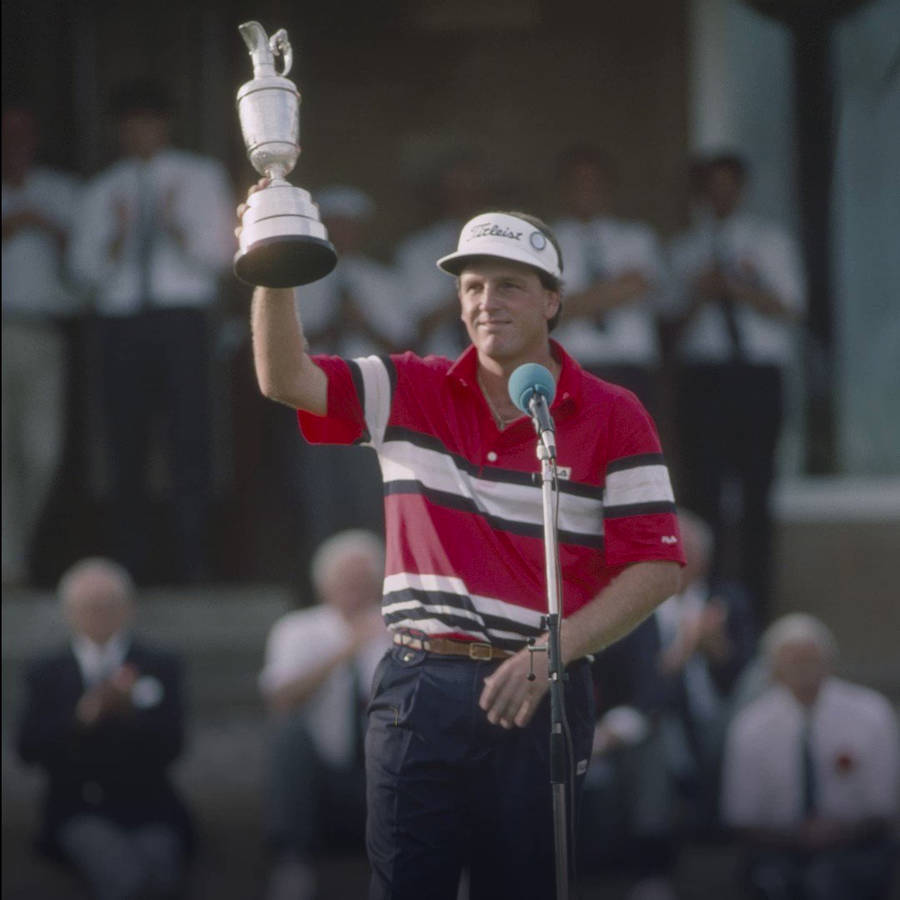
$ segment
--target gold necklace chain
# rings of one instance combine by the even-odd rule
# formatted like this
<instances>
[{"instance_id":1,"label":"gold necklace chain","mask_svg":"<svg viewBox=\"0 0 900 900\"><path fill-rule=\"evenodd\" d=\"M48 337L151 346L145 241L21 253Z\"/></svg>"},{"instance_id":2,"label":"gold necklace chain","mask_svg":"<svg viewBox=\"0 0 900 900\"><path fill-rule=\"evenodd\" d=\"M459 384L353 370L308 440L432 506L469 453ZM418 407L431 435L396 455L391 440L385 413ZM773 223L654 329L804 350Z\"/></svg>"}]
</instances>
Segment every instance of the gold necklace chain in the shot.
<instances>
[{"instance_id":1,"label":"gold necklace chain","mask_svg":"<svg viewBox=\"0 0 900 900\"><path fill-rule=\"evenodd\" d=\"M498 411L491 399L479 374L478 381L482 393L497 424L501 431L519 417L518 412L513 418L506 418Z\"/></svg>"}]
</instances>

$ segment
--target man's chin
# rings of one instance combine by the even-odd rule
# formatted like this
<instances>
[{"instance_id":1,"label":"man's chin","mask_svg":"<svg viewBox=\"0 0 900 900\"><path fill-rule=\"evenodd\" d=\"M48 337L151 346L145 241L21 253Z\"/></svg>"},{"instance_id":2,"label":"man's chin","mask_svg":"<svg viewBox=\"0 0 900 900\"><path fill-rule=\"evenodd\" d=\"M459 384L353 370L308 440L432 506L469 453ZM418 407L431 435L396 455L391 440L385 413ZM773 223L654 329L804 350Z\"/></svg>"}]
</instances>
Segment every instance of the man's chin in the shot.
<instances>
[{"instance_id":1,"label":"man's chin","mask_svg":"<svg viewBox=\"0 0 900 900\"><path fill-rule=\"evenodd\" d=\"M500 363L516 358L516 354L513 348L506 341L494 339L482 339L477 345L479 351L484 355Z\"/></svg>"},{"instance_id":2,"label":"man's chin","mask_svg":"<svg viewBox=\"0 0 900 900\"><path fill-rule=\"evenodd\" d=\"M491 332L479 331L474 342L478 347L486 352L499 350L503 346L504 342L496 332Z\"/></svg>"}]
</instances>

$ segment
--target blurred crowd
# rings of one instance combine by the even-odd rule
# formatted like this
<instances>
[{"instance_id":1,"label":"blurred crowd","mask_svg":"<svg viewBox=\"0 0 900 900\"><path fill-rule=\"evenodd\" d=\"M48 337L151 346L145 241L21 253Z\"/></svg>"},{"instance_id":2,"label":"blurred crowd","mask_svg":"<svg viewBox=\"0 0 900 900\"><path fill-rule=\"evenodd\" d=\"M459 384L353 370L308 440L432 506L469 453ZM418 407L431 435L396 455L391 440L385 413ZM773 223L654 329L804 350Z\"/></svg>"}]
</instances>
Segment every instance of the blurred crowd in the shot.
<instances>
[{"instance_id":1,"label":"blurred crowd","mask_svg":"<svg viewBox=\"0 0 900 900\"><path fill-rule=\"evenodd\" d=\"M80 555L101 552L121 561L140 584L279 579L303 582L312 548L340 527L382 528L374 460L352 448L321 451L303 444L290 413L260 400L250 371L245 296L232 273L236 193L222 164L172 144L173 100L159 84L141 80L123 85L110 100L120 156L86 182L39 165L40 138L30 109L8 105L3 110L3 583L50 585ZM805 306L804 272L796 243L781 226L743 211L750 164L734 151L695 158L685 176L693 187L688 229L665 242L650 223L622 219L616 161L595 146L567 147L547 177L556 208L543 211L563 247L564 312L556 337L583 366L638 393L662 432L679 500L709 521L715 534L712 570L743 582L763 619L771 591L771 527L769 501L783 416L784 369L794 359ZM434 262L454 247L461 223L478 211L507 204L512 193L478 153L460 148L441 161L415 199L424 208L420 224L385 247L375 201L360 184L325 186L312 191L340 259L335 272L298 293L311 350L353 357L403 350L457 356L464 338L452 284Z\"/></svg>"},{"instance_id":2,"label":"blurred crowd","mask_svg":"<svg viewBox=\"0 0 900 900\"><path fill-rule=\"evenodd\" d=\"M748 594L739 584L711 579L713 534L704 520L685 510L680 517L687 564L680 592L667 599L635 632L597 656L593 662L597 708L592 754L577 820L578 869L583 885L616 882L629 900L675 900L685 896L678 863L688 845L727 848L733 868L719 896L741 900L889 900L895 883L900 815L900 722L887 697L835 675L838 647L831 631L816 617L798 612L779 617L759 636ZM98 900L190 897L196 845L195 817L170 775L184 748L186 715L181 656L143 639L135 626L137 592L128 571L111 559L82 559L64 574L57 593L70 634L64 644L33 659L26 668L24 700L15 733L19 759L42 770L45 783L37 847L81 879ZM392 644L379 614L385 549L378 534L351 528L328 537L312 555L313 601L276 619L269 632L257 682L268 713L259 854L268 868L254 895L270 900L314 900L321 860L338 852L363 855L366 814L365 761L366 708L378 664ZM463 878L457 897L469 900Z\"/></svg>"},{"instance_id":3,"label":"blurred crowd","mask_svg":"<svg viewBox=\"0 0 900 900\"><path fill-rule=\"evenodd\" d=\"M125 84L112 100L121 156L86 182L38 164L40 140L31 110L9 104L3 108L3 447L2 565L4 587L55 578L72 640L29 668L17 751L49 777L41 847L82 874L98 897L180 896L193 847L191 816L166 774L182 750L181 660L133 636L135 585L208 583L231 578L294 579L302 606L274 624L261 666L259 689L272 720L264 828L271 865L269 900L314 897L316 854L337 844L360 848L364 807L360 742L367 689L387 637L377 612L383 566L381 499L374 455L361 448L306 446L291 413L259 398L248 361L246 311L231 308L236 195L222 164L171 145L172 100L158 84ZM595 662L599 714L580 825L579 850L582 873L626 872L633 900L678 897L674 876L684 839L738 842L742 861L734 896L814 900L885 897L891 877L900 763L896 716L883 696L835 677L836 641L820 621L797 613L773 622L771 502L787 370L806 309L803 270L796 242L779 224L744 212L749 162L732 150L697 158L689 168L693 200L684 232L664 241L651 224L622 219L615 159L587 144L561 152L553 180L558 207L545 213L562 245L565 289L558 339L586 369L635 391L658 422L676 483L687 561L681 592ZM431 206L422 225L384 248L375 201L361 184L328 185L312 192L340 259L335 272L298 293L311 350L353 357L407 350L457 356L465 341L452 282L434 264L454 247L463 221L504 200L480 156L461 150L445 160L422 198ZM52 500L62 474L102 498L90 529L81 509ZM232 500L222 507L215 442L228 441ZM73 431L97 450L99 462L71 449ZM56 572L41 560L48 544L58 548Z\"/></svg>"}]
</instances>

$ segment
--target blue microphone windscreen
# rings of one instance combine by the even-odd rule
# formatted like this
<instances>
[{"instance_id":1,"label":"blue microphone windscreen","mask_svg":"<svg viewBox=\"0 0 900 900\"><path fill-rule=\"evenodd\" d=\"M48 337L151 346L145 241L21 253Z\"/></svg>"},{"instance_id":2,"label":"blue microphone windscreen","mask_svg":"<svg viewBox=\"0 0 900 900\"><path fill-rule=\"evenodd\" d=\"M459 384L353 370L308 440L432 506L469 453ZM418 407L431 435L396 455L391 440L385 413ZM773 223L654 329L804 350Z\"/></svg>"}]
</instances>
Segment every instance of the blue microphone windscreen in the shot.
<instances>
[{"instance_id":1,"label":"blue microphone windscreen","mask_svg":"<svg viewBox=\"0 0 900 900\"><path fill-rule=\"evenodd\" d=\"M548 405L552 404L555 394L556 386L550 371L545 367L535 363L526 363L514 370L509 379L508 386L509 396L517 408L523 412L528 413L529 409L528 404L535 392L539 393L545 397Z\"/></svg>"}]
</instances>

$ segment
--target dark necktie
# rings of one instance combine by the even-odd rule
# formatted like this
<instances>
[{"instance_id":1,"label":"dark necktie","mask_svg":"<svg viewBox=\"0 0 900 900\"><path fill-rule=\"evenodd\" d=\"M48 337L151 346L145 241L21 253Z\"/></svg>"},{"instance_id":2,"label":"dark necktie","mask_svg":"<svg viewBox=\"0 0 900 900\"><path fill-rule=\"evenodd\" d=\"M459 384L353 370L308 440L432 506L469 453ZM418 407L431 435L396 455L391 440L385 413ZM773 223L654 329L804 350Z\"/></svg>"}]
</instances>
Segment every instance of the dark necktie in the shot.
<instances>
[{"instance_id":1,"label":"dark necktie","mask_svg":"<svg viewBox=\"0 0 900 900\"><path fill-rule=\"evenodd\" d=\"M152 174L147 164L140 164L138 171L137 238L138 302L141 309L146 309L152 306L152 262L153 248L156 236L156 200Z\"/></svg>"},{"instance_id":2,"label":"dark necktie","mask_svg":"<svg viewBox=\"0 0 900 900\"><path fill-rule=\"evenodd\" d=\"M584 229L584 239L586 247L586 266L589 286L609 279L609 273L607 267L605 250L597 232L597 228L591 224L585 224ZM597 312L594 316L594 325L599 330L606 330L606 312Z\"/></svg>"},{"instance_id":3,"label":"dark necktie","mask_svg":"<svg viewBox=\"0 0 900 900\"><path fill-rule=\"evenodd\" d=\"M744 357L744 349L735 306L731 298L723 294L716 299L724 320L730 343L730 354L733 361L741 361ZM724 246L721 232L718 228L713 234L713 259L716 270L724 274L728 274L729 262Z\"/></svg>"},{"instance_id":4,"label":"dark necktie","mask_svg":"<svg viewBox=\"0 0 900 900\"><path fill-rule=\"evenodd\" d=\"M817 781L811 741L811 729L810 724L807 720L801 733L801 751L803 802L803 813L805 818L811 817L815 812L818 802Z\"/></svg>"}]
</instances>

